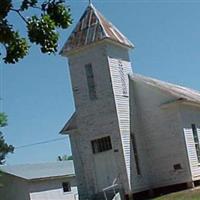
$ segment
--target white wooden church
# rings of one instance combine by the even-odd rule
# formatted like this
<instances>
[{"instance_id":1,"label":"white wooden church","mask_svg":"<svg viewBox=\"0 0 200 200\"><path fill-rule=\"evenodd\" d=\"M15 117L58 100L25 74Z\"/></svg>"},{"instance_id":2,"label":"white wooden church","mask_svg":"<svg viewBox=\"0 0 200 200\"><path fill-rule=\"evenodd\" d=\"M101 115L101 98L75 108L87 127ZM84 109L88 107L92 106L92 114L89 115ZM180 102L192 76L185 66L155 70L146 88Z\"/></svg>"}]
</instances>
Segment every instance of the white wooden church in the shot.
<instances>
[{"instance_id":1,"label":"white wooden church","mask_svg":"<svg viewBox=\"0 0 200 200\"><path fill-rule=\"evenodd\" d=\"M69 134L73 156L80 200L94 199L112 185L116 185L123 190L127 198L131 196L131 194L184 183L189 187L193 187L196 182L200 179L200 93L191 89L157 80L152 78L142 76L132 72L131 62L129 58L129 50L135 46L113 25L103 17L101 13L91 4L86 9L83 15L61 51L61 55L68 58L76 110L72 116L61 131L62 134Z\"/></svg>"}]
</instances>

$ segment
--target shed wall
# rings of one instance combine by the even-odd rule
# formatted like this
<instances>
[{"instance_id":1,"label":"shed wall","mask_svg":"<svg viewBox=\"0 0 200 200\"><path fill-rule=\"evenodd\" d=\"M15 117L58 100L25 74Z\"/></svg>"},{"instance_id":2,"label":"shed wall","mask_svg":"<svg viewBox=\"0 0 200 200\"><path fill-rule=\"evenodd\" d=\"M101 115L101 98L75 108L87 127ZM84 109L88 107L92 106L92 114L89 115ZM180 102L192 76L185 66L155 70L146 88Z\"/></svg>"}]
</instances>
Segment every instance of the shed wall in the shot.
<instances>
[{"instance_id":1,"label":"shed wall","mask_svg":"<svg viewBox=\"0 0 200 200\"><path fill-rule=\"evenodd\" d=\"M28 187L28 182L25 180L21 178L7 174L2 173L0 179L0 183L1 181L2 186L0 186L0 200L30 200L29 192Z\"/></svg>"},{"instance_id":2,"label":"shed wall","mask_svg":"<svg viewBox=\"0 0 200 200\"><path fill-rule=\"evenodd\" d=\"M74 178L63 178L55 179L41 180L37 180L29 182L29 186L30 198L32 200L73 200L78 200L78 195L77 188L75 180L75 176ZM71 186L71 191L69 192L63 192L62 182L70 182Z\"/></svg>"}]
</instances>

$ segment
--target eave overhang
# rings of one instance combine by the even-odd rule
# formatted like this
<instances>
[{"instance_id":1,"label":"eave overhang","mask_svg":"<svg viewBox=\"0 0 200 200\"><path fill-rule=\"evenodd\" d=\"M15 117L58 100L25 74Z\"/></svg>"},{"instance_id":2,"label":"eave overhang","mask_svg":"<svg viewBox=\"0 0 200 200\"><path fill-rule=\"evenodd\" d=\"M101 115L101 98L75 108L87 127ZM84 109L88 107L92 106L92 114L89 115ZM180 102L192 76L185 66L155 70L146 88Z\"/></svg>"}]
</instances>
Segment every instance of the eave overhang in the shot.
<instances>
[{"instance_id":1,"label":"eave overhang","mask_svg":"<svg viewBox=\"0 0 200 200\"><path fill-rule=\"evenodd\" d=\"M196 107L200 107L200 102L196 102L188 100L189 99L180 98L179 99L171 100L173 101L166 102L160 105L160 108L166 109L171 108L174 106L181 105L187 105Z\"/></svg>"},{"instance_id":2,"label":"eave overhang","mask_svg":"<svg viewBox=\"0 0 200 200\"><path fill-rule=\"evenodd\" d=\"M59 133L65 135L65 134L69 134L70 131L77 129L76 116L76 112L74 112L70 118L66 123L62 129Z\"/></svg>"}]
</instances>

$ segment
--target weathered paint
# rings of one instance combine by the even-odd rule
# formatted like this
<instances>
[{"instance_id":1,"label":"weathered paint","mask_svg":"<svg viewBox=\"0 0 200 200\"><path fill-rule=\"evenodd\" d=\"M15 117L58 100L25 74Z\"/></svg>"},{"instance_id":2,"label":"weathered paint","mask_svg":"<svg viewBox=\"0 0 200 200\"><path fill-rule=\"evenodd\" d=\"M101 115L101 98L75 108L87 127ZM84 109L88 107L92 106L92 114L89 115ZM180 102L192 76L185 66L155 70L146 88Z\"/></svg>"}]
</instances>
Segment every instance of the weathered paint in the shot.
<instances>
[{"instance_id":1,"label":"weathered paint","mask_svg":"<svg viewBox=\"0 0 200 200\"><path fill-rule=\"evenodd\" d=\"M131 103L131 127L132 131L134 131L138 145L138 153L141 170L141 175L137 176L133 167L132 171L132 184L133 192L142 190L145 188L153 188L165 186L187 182L191 181L191 176L187 156L181 123L180 110L178 106L166 109L164 109L160 106L165 102L173 101L175 97L165 92L160 89L144 83L145 82L131 80L130 84L132 85L130 90L131 96L131 101L136 103ZM181 164L182 169L178 170L174 170L173 164Z\"/></svg>"},{"instance_id":2,"label":"weathered paint","mask_svg":"<svg viewBox=\"0 0 200 200\"><path fill-rule=\"evenodd\" d=\"M69 56L69 61L72 85L76 109L76 118L77 128L69 133L72 146L72 150L74 157L75 170L77 174L77 178L80 197L82 200L87 196L88 198L102 191L102 183L107 179L106 187L112 184L113 180L117 178L120 185L124 188L126 192L130 191L129 187L126 167L126 163L124 159L124 154L128 159L128 148L125 149L125 145L121 143L121 138L126 136L125 134L129 131L127 122L123 123L123 115L118 116L123 108L123 104L128 105L128 97L120 97L121 94L116 96L113 88L117 86L112 78L113 75L111 71L114 66L111 66L110 60L113 56L116 60L120 60L128 66L124 66L128 68L130 67L127 49L107 42L106 41ZM91 140L110 135L113 148L111 151L100 153L103 155L109 153L110 159L106 159L103 164L100 156L92 153ZM87 85L87 81L84 66L89 63L92 64L96 89L97 99L95 100L90 100ZM128 107L124 109L125 116L129 116ZM103 172L100 170L104 169L101 165L108 166L107 170ZM125 71L126 82L127 84L127 71ZM119 84L121 85L117 88L122 88L121 79ZM120 66L116 66L118 71ZM113 171L113 166L117 169ZM127 132L121 132L125 129ZM112 174L108 172L111 170ZM122 101L122 107L120 104Z\"/></svg>"},{"instance_id":3,"label":"weathered paint","mask_svg":"<svg viewBox=\"0 0 200 200\"><path fill-rule=\"evenodd\" d=\"M52 200L50 199L57 200L78 200L78 193L76 183L73 177L72 179L69 178L60 178L62 179L52 180L54 179L44 180L37 180L29 182L29 187L30 199L33 200ZM70 182L71 186L71 191L67 192L63 192L62 183L65 182Z\"/></svg>"},{"instance_id":4,"label":"weathered paint","mask_svg":"<svg viewBox=\"0 0 200 200\"><path fill-rule=\"evenodd\" d=\"M1 173L0 181L2 185L1 187L0 185L0 199L5 200L30 200L29 191L29 187L27 181L18 177L7 174Z\"/></svg>"},{"instance_id":5,"label":"weathered paint","mask_svg":"<svg viewBox=\"0 0 200 200\"><path fill-rule=\"evenodd\" d=\"M76 114L72 121L66 124L62 132L69 133L77 176L80 199L89 199L102 192L103 187L109 186L116 177L119 185L124 189L126 193L130 193L130 189L134 193L159 187L182 183L191 182L199 173L199 169L195 159L194 145L192 142L191 132L186 125L191 116L179 105L184 101L200 104L200 93L183 87L156 80L151 78L135 76L131 78L128 85L127 74L132 73L131 64L128 53L129 48L132 46L126 38L91 5L86 10L72 34L62 50L61 54L69 58L69 64L76 110ZM111 138L113 149L96 155L92 153L91 141L106 136L110 136ZM93 68L94 77L97 99L93 100L89 99L87 80L84 65L91 64ZM131 143L130 136L134 136L136 145ZM136 163L138 163L140 170L136 170ZM180 169L175 169L178 164ZM200 119L197 115L196 120ZM137 156L135 156L136 152L137 145ZM138 158L138 162L134 159Z\"/></svg>"},{"instance_id":6,"label":"weathered paint","mask_svg":"<svg viewBox=\"0 0 200 200\"><path fill-rule=\"evenodd\" d=\"M117 114L120 132L124 155L127 173L127 174L129 181L129 185L130 183L130 125L129 114L130 116L129 109L129 91L128 74L132 72L131 63L129 59L128 52L116 47L112 48L108 47L108 60L110 71L112 84L116 107Z\"/></svg>"},{"instance_id":7,"label":"weathered paint","mask_svg":"<svg viewBox=\"0 0 200 200\"><path fill-rule=\"evenodd\" d=\"M61 54L64 55L69 52L73 51L91 44L100 41L104 39L108 39L128 47L132 48L133 44L113 25L107 20L104 17L91 3L86 9L84 13L77 24L75 28L69 37L62 50L61 49Z\"/></svg>"},{"instance_id":8,"label":"weathered paint","mask_svg":"<svg viewBox=\"0 0 200 200\"><path fill-rule=\"evenodd\" d=\"M195 146L193 134L191 125L194 124L196 125L198 133L199 138L200 140L200 109L199 107L181 104L180 106L181 110L181 117L183 130L185 137L186 144L189 162L190 168L191 170L192 180L199 180L200 178L200 164L198 161Z\"/></svg>"},{"instance_id":9,"label":"weathered paint","mask_svg":"<svg viewBox=\"0 0 200 200\"><path fill-rule=\"evenodd\" d=\"M19 177L3 173L2 175L1 173L1 184L3 185L0 189L0 200L3 196L3 200L48 200L52 199L55 200L78 200L78 195L75 177L71 178L64 178L42 179L37 179L33 181L24 179ZM64 182L70 182L72 188L72 192L63 192L62 183Z\"/></svg>"}]
</instances>

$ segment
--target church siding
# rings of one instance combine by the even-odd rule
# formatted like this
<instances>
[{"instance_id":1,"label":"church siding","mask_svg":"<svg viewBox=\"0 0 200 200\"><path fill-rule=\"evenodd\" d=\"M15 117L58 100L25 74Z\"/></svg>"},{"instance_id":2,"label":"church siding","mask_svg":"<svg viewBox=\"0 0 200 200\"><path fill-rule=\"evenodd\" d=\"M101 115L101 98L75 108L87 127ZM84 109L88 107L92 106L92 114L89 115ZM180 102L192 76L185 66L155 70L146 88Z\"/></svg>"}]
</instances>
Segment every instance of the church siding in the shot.
<instances>
[{"instance_id":1,"label":"church siding","mask_svg":"<svg viewBox=\"0 0 200 200\"><path fill-rule=\"evenodd\" d=\"M138 78L133 74L128 81L128 74L132 73L131 63L129 57L128 51L133 45L110 23L90 4L83 15L80 21L62 50L61 54L69 58L69 64L76 111L76 129L69 132L77 178L80 200L93 199L102 192L103 188L110 186L115 179L118 185L128 194L170 185L194 181L200 179L200 165L197 156L191 124L196 124L198 134L200 135L200 108L198 108L177 103L177 97L180 103L186 98L192 100L199 99L199 95L193 91L152 79L148 82L148 78ZM94 152L91 143L93 141L104 141L103 137L109 138L112 144L112 148L102 150L106 145L99 144L97 149L102 149ZM84 35L86 28L87 28L89 35L95 37L88 37L88 34ZM91 14L96 23L91 23ZM88 71L86 71L86 66L90 66ZM81 33L83 38L79 41ZM170 106L165 103L172 102Z\"/></svg>"},{"instance_id":2,"label":"church siding","mask_svg":"<svg viewBox=\"0 0 200 200\"><path fill-rule=\"evenodd\" d=\"M117 46L109 46L107 50L108 52L108 60L110 71L113 90L115 100L116 108L118 119L121 138L122 143L125 162L126 166L127 174L129 181L129 185L130 183L130 178L131 180L130 173L130 130L129 109L129 95L128 90L129 92L128 75L130 73L132 73L131 63L128 56L128 51L125 49L121 49L117 52L118 48Z\"/></svg>"},{"instance_id":3,"label":"church siding","mask_svg":"<svg viewBox=\"0 0 200 200\"><path fill-rule=\"evenodd\" d=\"M142 136L142 141L141 145L145 145L144 149L139 149L139 154L140 162L146 162L146 168L143 168L141 171L148 180L144 180L149 186L149 188L153 188L186 182L190 181L190 170L189 170L184 138L183 135L182 127L180 126L181 122L180 115L178 107L173 107L173 109L164 109L159 106L164 103L173 100L174 98L158 89L152 87L140 82L137 82L133 80L131 84L134 84L134 96L136 103L137 114L138 121L134 121L131 118L131 124L137 123L139 128L135 130L136 138L141 138L137 141L140 142ZM176 171L173 166L180 163L182 169ZM133 185L137 185L137 181L135 184L133 178ZM138 146L141 144L139 142Z\"/></svg>"},{"instance_id":4,"label":"church siding","mask_svg":"<svg viewBox=\"0 0 200 200\"><path fill-rule=\"evenodd\" d=\"M118 121L113 93L111 80L107 56L107 47L104 42L100 44L91 46L91 47L70 56L69 59L71 78L76 110L77 132L70 132L70 139L72 143L72 150L75 157L74 163L76 172L81 176L77 175L77 180L79 187L80 199L84 199L86 196L91 197L96 194L103 191L99 189L98 180L103 176L99 177L98 171L101 167L99 162L99 166L95 165L95 160L98 155L93 154L92 150L91 141L108 135L111 137L112 147L111 154L113 158L113 165L117 166L116 169L116 175L113 179L118 177L118 182L128 193L129 189L125 167L124 158ZM89 63L91 63L93 69L97 100L90 100L89 95L87 81L84 66ZM106 176L106 170L103 174ZM87 195L85 191L89 191ZM80 174L83 172L84 176ZM104 152L101 153L103 156Z\"/></svg>"},{"instance_id":5,"label":"church siding","mask_svg":"<svg viewBox=\"0 0 200 200\"><path fill-rule=\"evenodd\" d=\"M89 195L88 192L87 188L88 188L86 179L85 175L86 173L85 164L85 160L82 153L79 151L81 151L80 144L81 143L80 138L80 134L77 130L73 130L73 132L72 130L70 135L69 133L71 147L72 151L74 165L76 177L78 190L78 193L80 197L80 199L87 199Z\"/></svg>"},{"instance_id":6,"label":"church siding","mask_svg":"<svg viewBox=\"0 0 200 200\"><path fill-rule=\"evenodd\" d=\"M140 122L140 111L136 106L137 97L135 94L135 90L134 85L131 80L129 80L129 84L130 104L130 130L131 134L134 134L135 140L137 147L137 152L140 174L137 173L136 167L136 163L135 159L134 154L135 153L133 149L134 148L132 143L131 141L130 148L131 157L130 155L131 173L131 186L133 193L148 190L150 189L148 179L149 181L149 172L150 170L148 166L147 159L147 155L146 150L147 152L146 146L146 142L142 128L142 124L138 122Z\"/></svg>"},{"instance_id":7,"label":"church siding","mask_svg":"<svg viewBox=\"0 0 200 200\"><path fill-rule=\"evenodd\" d=\"M195 124L197 129L197 133L200 141L200 108L186 105L182 105L180 106L181 110L181 115L182 123L185 139L187 150L190 167L192 176L192 180L195 180L193 181L200 179L200 164L198 161L195 145L194 140L192 128L192 124Z\"/></svg>"}]
</instances>

